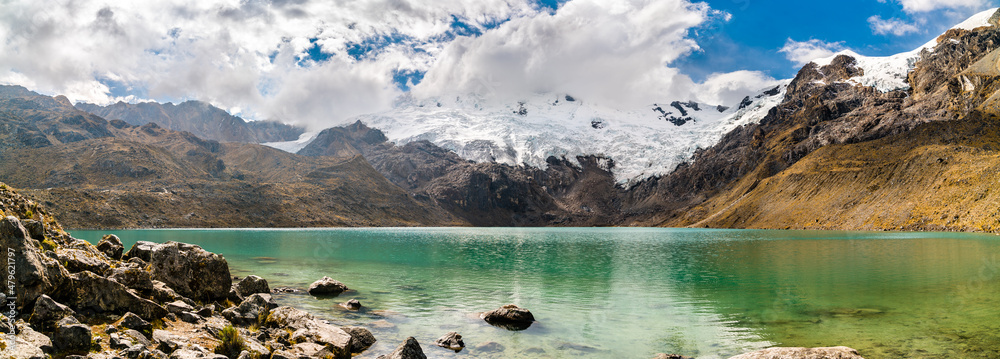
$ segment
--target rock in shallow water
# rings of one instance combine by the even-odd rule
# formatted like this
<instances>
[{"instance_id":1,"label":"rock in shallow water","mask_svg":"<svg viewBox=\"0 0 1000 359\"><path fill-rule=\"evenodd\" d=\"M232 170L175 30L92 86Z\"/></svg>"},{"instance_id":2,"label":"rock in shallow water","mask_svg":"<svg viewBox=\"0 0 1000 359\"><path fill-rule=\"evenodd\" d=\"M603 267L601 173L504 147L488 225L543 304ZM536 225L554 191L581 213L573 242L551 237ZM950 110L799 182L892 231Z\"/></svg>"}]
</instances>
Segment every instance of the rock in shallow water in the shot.
<instances>
[{"instance_id":1,"label":"rock in shallow water","mask_svg":"<svg viewBox=\"0 0 1000 359\"><path fill-rule=\"evenodd\" d=\"M308 289L308 293L314 296L336 296L350 289L344 284L329 277L325 276L323 278L312 283Z\"/></svg>"},{"instance_id":2,"label":"rock in shallow water","mask_svg":"<svg viewBox=\"0 0 1000 359\"><path fill-rule=\"evenodd\" d=\"M856 350L848 347L839 346L837 347L805 348L797 347L780 347L764 349L759 351L738 355L729 359L864 359Z\"/></svg>"},{"instance_id":3,"label":"rock in shallow water","mask_svg":"<svg viewBox=\"0 0 1000 359\"><path fill-rule=\"evenodd\" d=\"M341 329L348 333L351 336L350 349L352 353L361 353L373 345L377 341L373 334L368 329L361 327L342 327Z\"/></svg>"},{"instance_id":4,"label":"rock in shallow water","mask_svg":"<svg viewBox=\"0 0 1000 359\"><path fill-rule=\"evenodd\" d=\"M461 351L465 346L464 342L461 335L456 332L449 332L444 336L436 340L434 344L441 347L453 350L457 352Z\"/></svg>"},{"instance_id":5,"label":"rock in shallow water","mask_svg":"<svg viewBox=\"0 0 1000 359\"><path fill-rule=\"evenodd\" d=\"M495 310L490 311L483 314L482 318L489 324L510 330L523 330L528 328L534 321L534 317L530 311L512 304L509 304Z\"/></svg>"},{"instance_id":6,"label":"rock in shallow water","mask_svg":"<svg viewBox=\"0 0 1000 359\"><path fill-rule=\"evenodd\" d=\"M427 359L416 339L412 337L409 337L391 353L387 355L382 355L377 358L379 359Z\"/></svg>"}]
</instances>

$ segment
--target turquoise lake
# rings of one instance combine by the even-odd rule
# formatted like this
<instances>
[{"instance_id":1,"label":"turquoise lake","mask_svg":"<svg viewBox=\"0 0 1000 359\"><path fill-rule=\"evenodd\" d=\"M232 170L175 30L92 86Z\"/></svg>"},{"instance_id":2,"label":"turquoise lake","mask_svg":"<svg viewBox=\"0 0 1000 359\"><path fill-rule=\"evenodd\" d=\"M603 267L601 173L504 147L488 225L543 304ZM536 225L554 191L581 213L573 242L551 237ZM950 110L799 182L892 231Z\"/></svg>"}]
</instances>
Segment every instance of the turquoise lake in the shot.
<instances>
[{"instance_id":1,"label":"turquoise lake","mask_svg":"<svg viewBox=\"0 0 1000 359\"><path fill-rule=\"evenodd\" d=\"M340 325L370 326L379 343L360 357L372 357L389 352L407 336L415 336L429 358L475 357L532 358L650 358L661 351L703 358L723 358L769 346L851 346L867 358L1000 358L1000 236L944 233L889 233L605 228L566 229L560 228L528 229L481 228L389 229L191 230L70 231L76 237L96 243L103 234L116 233L129 248L136 240L189 242L225 256L235 276L258 275L268 280L272 288L280 286L303 288L325 275L343 282L353 290L330 300L298 294L276 295L280 304L302 308ZM525 331L510 331L485 324L477 313L511 303L530 309L538 321ZM450 331L460 332L468 348L458 353L434 346L432 341ZM336 304L356 297L366 308L359 313L340 309ZM503 352L476 352L477 343L499 342Z\"/></svg>"}]
</instances>

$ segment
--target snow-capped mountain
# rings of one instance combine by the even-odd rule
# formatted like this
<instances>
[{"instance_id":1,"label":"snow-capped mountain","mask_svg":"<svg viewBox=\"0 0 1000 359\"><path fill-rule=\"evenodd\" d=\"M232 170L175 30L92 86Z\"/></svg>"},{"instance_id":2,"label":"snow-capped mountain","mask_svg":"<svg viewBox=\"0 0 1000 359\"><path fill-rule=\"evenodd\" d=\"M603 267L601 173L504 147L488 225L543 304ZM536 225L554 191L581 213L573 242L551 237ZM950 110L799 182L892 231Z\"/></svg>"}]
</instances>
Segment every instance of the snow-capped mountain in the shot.
<instances>
[{"instance_id":1,"label":"snow-capped mountain","mask_svg":"<svg viewBox=\"0 0 1000 359\"><path fill-rule=\"evenodd\" d=\"M872 57L860 55L850 50L843 50L831 56L811 61L822 67L830 64L834 58L840 55L845 55L855 58L857 62L857 66L863 70L863 74L847 80L847 82L873 87L882 92L887 92L900 89L908 89L907 76L919 59L922 50L933 51L939 40L934 39L914 50L890 56L880 57ZM951 29L958 29L971 30L979 27L992 26L990 20L999 10L995 8L978 13Z\"/></svg>"},{"instance_id":2,"label":"snow-capped mountain","mask_svg":"<svg viewBox=\"0 0 1000 359\"><path fill-rule=\"evenodd\" d=\"M576 156L599 155L615 162L611 170L619 183L628 183L651 176L666 174L691 157L696 149L712 146L726 133L739 126L758 121L783 98L787 81L746 98L740 103L723 106L702 104L688 101L667 101L632 110L622 110L596 104L566 94L552 95L536 95L527 100L495 105L473 96L419 100L411 98L401 99L392 111L360 116L355 119L384 132L389 139L399 145L415 141L426 140L457 153L464 158L480 162L490 161L514 165L523 164L544 169L549 156L564 157L574 162Z\"/></svg>"}]
</instances>

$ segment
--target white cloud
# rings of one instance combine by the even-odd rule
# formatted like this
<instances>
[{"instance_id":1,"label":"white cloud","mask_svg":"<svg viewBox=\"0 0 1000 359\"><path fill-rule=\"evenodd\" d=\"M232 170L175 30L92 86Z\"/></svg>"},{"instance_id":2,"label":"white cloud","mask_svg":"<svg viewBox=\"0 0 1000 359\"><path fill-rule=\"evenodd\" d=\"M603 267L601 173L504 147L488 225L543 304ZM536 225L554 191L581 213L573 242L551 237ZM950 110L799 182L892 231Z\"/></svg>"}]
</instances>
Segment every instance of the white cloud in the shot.
<instances>
[{"instance_id":1,"label":"white cloud","mask_svg":"<svg viewBox=\"0 0 1000 359\"><path fill-rule=\"evenodd\" d=\"M354 115L388 109L400 92L393 82L393 71L401 70L427 72L423 82L414 88L414 93L430 96L456 91L476 91L491 87L504 96L535 92L563 92L611 103L644 103L695 96L713 99L727 98L732 89L767 80L750 73L737 73L725 81L714 78L700 86L669 63L699 48L688 36L688 31L714 16L726 20L730 15L710 9L706 4L680 0L571 0L554 13L541 9L530 0L241 0L184 0L109 2L97 0L6 0L0 18L0 83L20 84L46 94L64 94L72 100L103 104L120 101L203 99L223 108L239 108L242 114L258 118L275 118L305 124L316 129L339 124ZM376 45L380 50L360 60L351 55L348 45L385 37L393 38L392 43ZM456 18L483 32L483 36L451 38L447 35ZM329 59L313 62L307 54L316 47ZM496 28L487 25L507 21Z\"/></svg>"},{"instance_id":2,"label":"white cloud","mask_svg":"<svg viewBox=\"0 0 1000 359\"><path fill-rule=\"evenodd\" d=\"M461 39L448 45L424 80L414 91L418 96L442 95L452 92L478 92L483 95L518 96L525 93L568 92L575 96L614 103L646 103L687 93L693 84L690 78L666 64L698 48L697 44L686 38L688 29L701 24L711 12L706 5L677 0L652 1L616 0L575 0L564 4L555 14L546 14L512 21L478 38Z\"/></svg>"},{"instance_id":3,"label":"white cloud","mask_svg":"<svg viewBox=\"0 0 1000 359\"><path fill-rule=\"evenodd\" d=\"M875 15L868 18L869 24L874 34L881 35L891 34L897 36L902 36L911 33L916 33L920 32L920 28L918 28L916 24L908 23L902 20L895 18L887 19L883 19L879 16Z\"/></svg>"},{"instance_id":4,"label":"white cloud","mask_svg":"<svg viewBox=\"0 0 1000 359\"><path fill-rule=\"evenodd\" d=\"M737 71L729 73L718 73L710 75L705 81L696 87L696 92L699 101L707 104L732 106L740 103L746 95L756 93L763 89L779 85L780 81L757 71Z\"/></svg>"},{"instance_id":5,"label":"white cloud","mask_svg":"<svg viewBox=\"0 0 1000 359\"><path fill-rule=\"evenodd\" d=\"M804 65L816 59L823 58L831 56L837 52L845 49L843 42L835 42L831 43L816 39L801 42L795 41L789 38L779 52L784 53L787 59L795 63L799 66Z\"/></svg>"},{"instance_id":6,"label":"white cloud","mask_svg":"<svg viewBox=\"0 0 1000 359\"><path fill-rule=\"evenodd\" d=\"M943 9L952 9L965 8L980 9L987 5L986 0L896 0L899 4L903 6L904 11L909 13L926 12ZM885 3L887 0L879 0L879 2Z\"/></svg>"}]
</instances>

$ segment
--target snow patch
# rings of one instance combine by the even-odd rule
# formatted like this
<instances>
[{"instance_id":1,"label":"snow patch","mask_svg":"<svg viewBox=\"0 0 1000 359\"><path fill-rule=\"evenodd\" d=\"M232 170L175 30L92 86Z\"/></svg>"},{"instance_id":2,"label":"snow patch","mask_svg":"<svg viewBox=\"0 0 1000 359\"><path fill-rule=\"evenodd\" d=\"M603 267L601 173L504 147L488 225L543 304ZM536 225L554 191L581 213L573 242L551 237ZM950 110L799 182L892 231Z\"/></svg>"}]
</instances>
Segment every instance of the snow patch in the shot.
<instances>
[{"instance_id":1,"label":"snow patch","mask_svg":"<svg viewBox=\"0 0 1000 359\"><path fill-rule=\"evenodd\" d=\"M630 184L649 177L668 174L679 164L689 160L697 149L712 147L727 133L743 125L759 122L769 111L783 100L789 79L776 87L764 89L744 102L730 107L707 105L684 101L657 103L641 108L623 110L588 102L584 99L567 100L566 94L536 95L526 100L504 104L492 104L473 96L465 96L419 100L409 98L401 99L393 110L353 118L384 132L391 142L401 145L415 141L426 140L458 154L464 158L479 162L496 162L514 165L523 164L538 168L547 168L546 159L551 156L564 158L578 165L577 156L597 155L613 161L599 164L611 170L619 184Z\"/></svg>"},{"instance_id":2,"label":"snow patch","mask_svg":"<svg viewBox=\"0 0 1000 359\"><path fill-rule=\"evenodd\" d=\"M263 145L291 153L296 153L306 146L316 138L321 131L315 131L313 132L309 132L303 133L297 140L291 141L275 142L261 143Z\"/></svg>"}]
</instances>

